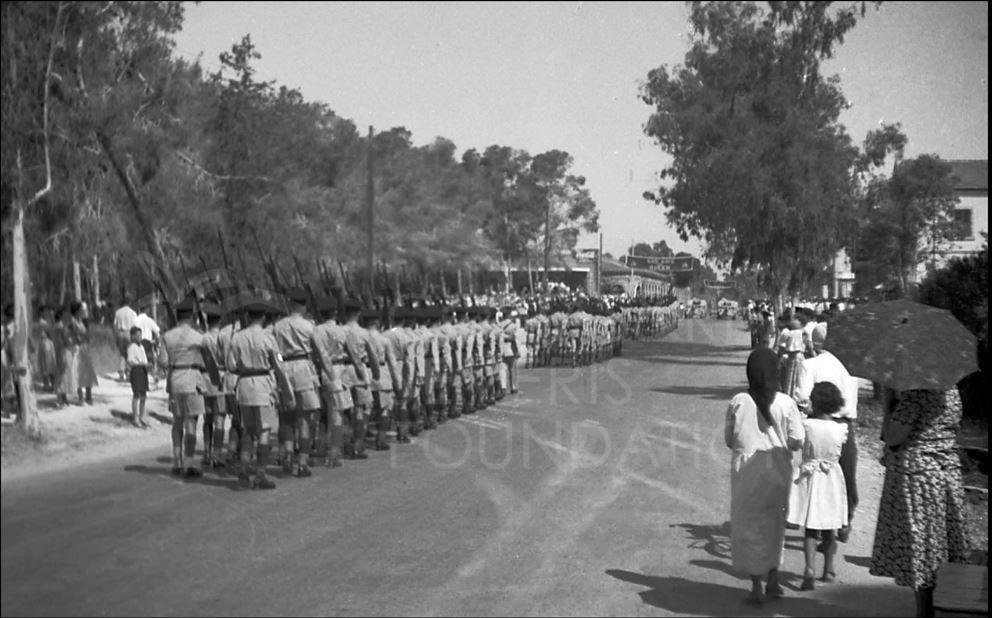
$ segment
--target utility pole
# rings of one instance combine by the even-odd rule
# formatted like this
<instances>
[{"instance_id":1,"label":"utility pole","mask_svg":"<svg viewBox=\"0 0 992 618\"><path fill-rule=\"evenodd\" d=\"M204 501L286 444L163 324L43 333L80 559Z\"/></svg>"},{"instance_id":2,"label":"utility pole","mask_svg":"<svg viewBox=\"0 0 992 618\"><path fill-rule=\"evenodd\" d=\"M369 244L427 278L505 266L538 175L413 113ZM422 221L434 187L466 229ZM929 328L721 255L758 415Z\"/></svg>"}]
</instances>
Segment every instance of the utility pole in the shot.
<instances>
[{"instance_id":1,"label":"utility pole","mask_svg":"<svg viewBox=\"0 0 992 618\"><path fill-rule=\"evenodd\" d=\"M373 290L374 256L374 192L373 169L373 128L370 124L368 133L367 154L367 182L366 189L367 211L367 269L369 280L369 287Z\"/></svg>"},{"instance_id":2,"label":"utility pole","mask_svg":"<svg viewBox=\"0 0 992 618\"><path fill-rule=\"evenodd\" d=\"M603 235L600 231L599 238L599 250L597 256L597 266L596 289L596 293L597 297L602 297L603 294L602 289L602 275L603 241Z\"/></svg>"},{"instance_id":3,"label":"utility pole","mask_svg":"<svg viewBox=\"0 0 992 618\"><path fill-rule=\"evenodd\" d=\"M544 270L542 279L543 285L543 291L546 295L549 291L548 276L550 265L551 237L550 223L551 215L551 200L549 196L546 203L545 237L544 258Z\"/></svg>"}]
</instances>

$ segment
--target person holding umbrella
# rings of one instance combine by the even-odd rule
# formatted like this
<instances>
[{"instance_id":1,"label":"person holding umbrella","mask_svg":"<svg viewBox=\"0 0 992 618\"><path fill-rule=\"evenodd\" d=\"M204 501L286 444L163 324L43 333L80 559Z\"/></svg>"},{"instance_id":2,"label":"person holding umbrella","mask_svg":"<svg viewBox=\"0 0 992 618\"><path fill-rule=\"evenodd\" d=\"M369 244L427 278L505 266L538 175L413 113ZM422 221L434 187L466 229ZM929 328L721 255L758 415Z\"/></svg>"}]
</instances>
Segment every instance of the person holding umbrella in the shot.
<instances>
[{"instance_id":1,"label":"person holding umbrella","mask_svg":"<svg viewBox=\"0 0 992 618\"><path fill-rule=\"evenodd\" d=\"M966 557L963 486L960 460L954 447L963 408L955 384L977 369L975 338L950 312L905 300L863 304L838 316L830 325L825 345L853 374L886 385L889 394L881 437L885 444L883 463L886 468L869 571L872 575L893 577L897 585L914 588L918 618L934 616L933 593L937 570L943 562L963 562Z\"/></svg>"}]
</instances>

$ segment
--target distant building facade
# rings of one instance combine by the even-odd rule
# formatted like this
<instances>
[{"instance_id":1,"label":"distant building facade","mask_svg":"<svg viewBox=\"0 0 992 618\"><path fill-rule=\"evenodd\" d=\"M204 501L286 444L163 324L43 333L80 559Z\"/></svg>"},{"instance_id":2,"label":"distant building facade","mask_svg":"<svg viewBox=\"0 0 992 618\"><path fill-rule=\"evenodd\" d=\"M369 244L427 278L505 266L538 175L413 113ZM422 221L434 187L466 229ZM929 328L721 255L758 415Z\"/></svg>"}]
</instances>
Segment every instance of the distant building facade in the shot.
<instances>
[{"instance_id":1,"label":"distant building facade","mask_svg":"<svg viewBox=\"0 0 992 618\"><path fill-rule=\"evenodd\" d=\"M954 219L960 229L955 239L918 266L917 275L918 280L922 280L930 269L943 267L949 260L977 254L981 249L985 241L983 235L988 233L988 160L946 160L952 169L955 193L959 200L954 212Z\"/></svg>"}]
</instances>

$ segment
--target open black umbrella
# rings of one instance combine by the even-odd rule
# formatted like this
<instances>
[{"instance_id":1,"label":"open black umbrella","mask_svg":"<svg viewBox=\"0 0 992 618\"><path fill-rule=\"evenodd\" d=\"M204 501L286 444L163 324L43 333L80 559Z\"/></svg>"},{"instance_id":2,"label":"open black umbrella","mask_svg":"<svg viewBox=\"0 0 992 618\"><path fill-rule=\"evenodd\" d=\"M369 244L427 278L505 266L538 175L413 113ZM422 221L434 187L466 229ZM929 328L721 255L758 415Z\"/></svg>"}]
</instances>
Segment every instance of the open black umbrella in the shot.
<instances>
[{"instance_id":1,"label":"open black umbrella","mask_svg":"<svg viewBox=\"0 0 992 618\"><path fill-rule=\"evenodd\" d=\"M824 346L841 361L852 375L871 380L897 390L922 389L945 390L954 386L964 377L978 370L975 337L949 311L907 300L898 300L865 304L838 314L829 321Z\"/></svg>"}]
</instances>

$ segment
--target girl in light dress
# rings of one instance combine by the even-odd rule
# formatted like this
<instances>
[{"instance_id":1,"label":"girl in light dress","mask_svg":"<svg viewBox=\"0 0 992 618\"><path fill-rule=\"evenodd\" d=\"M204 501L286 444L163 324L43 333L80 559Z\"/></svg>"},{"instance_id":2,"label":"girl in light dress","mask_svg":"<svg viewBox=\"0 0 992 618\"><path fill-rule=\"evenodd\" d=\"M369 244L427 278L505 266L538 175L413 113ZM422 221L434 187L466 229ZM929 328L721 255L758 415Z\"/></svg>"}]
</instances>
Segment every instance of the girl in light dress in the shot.
<instances>
[{"instance_id":1,"label":"girl in light dress","mask_svg":"<svg viewBox=\"0 0 992 618\"><path fill-rule=\"evenodd\" d=\"M842 448L847 439L848 425L837 421L831 416L843 406L843 398L837 386L829 382L819 382L814 385L810 396L811 414L804 422L805 434L802 463L790 494L788 522L805 528L804 549L806 564L801 590L814 590L815 564L818 544L823 547L824 563L821 581L830 582L835 578L834 562L837 546L835 531L848 524L847 493L843 474L839 461Z\"/></svg>"}]
</instances>

